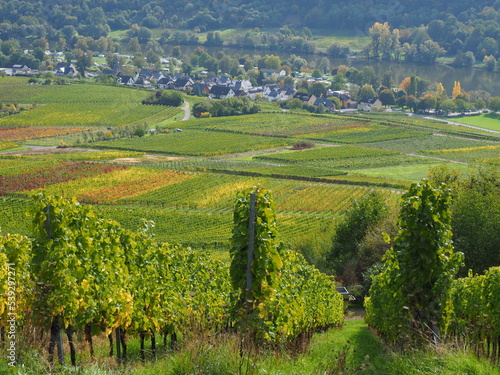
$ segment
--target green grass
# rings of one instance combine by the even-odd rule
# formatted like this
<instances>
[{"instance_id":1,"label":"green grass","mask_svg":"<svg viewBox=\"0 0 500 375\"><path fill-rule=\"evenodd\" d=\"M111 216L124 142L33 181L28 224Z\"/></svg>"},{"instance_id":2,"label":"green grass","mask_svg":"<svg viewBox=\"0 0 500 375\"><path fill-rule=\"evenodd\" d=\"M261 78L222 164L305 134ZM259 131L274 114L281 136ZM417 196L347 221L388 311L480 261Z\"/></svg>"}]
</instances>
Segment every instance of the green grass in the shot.
<instances>
[{"instance_id":1,"label":"green grass","mask_svg":"<svg viewBox=\"0 0 500 375\"><path fill-rule=\"evenodd\" d=\"M479 127L486 129L494 130L500 132L500 113L489 113L487 114L483 114L471 116L462 116L450 118L448 119L451 121L462 123Z\"/></svg>"},{"instance_id":2,"label":"green grass","mask_svg":"<svg viewBox=\"0 0 500 375\"><path fill-rule=\"evenodd\" d=\"M62 143L68 144L78 148L80 143L83 142L84 137L83 135L84 131L78 132L56 136L33 139L23 141L23 144L30 146L57 146ZM103 131L106 129L95 127L96 131ZM82 148L87 146L81 145Z\"/></svg>"},{"instance_id":3,"label":"green grass","mask_svg":"<svg viewBox=\"0 0 500 375\"><path fill-rule=\"evenodd\" d=\"M325 35L323 31L319 30L314 30L313 40L315 41L317 46L319 50L326 51L331 44L335 42L336 43L349 44L352 50L361 50L365 46L370 43L371 39L370 36L364 34L360 35L355 33L346 31L346 32L338 31L340 32L335 32L335 35Z\"/></svg>"},{"instance_id":4,"label":"green grass","mask_svg":"<svg viewBox=\"0 0 500 375\"><path fill-rule=\"evenodd\" d=\"M371 168L390 167L395 166L395 167L413 164L430 164L435 163L435 160L428 158L423 158L418 156L414 156L402 154L388 154L390 155L371 156L347 158L343 158L308 162L307 165L315 164L324 168L329 167L336 170L352 172L361 168Z\"/></svg>"},{"instance_id":5,"label":"green grass","mask_svg":"<svg viewBox=\"0 0 500 375\"><path fill-rule=\"evenodd\" d=\"M397 112L382 112L378 113L374 112L367 112L363 113L358 113L354 116L368 120L383 121L388 121L395 125L408 125L414 127L416 129L437 131L456 136L472 137L479 138L489 138L498 141L500 136L486 130L469 128L462 125L457 125L449 124L445 122L416 116L408 116L408 114Z\"/></svg>"},{"instance_id":6,"label":"green grass","mask_svg":"<svg viewBox=\"0 0 500 375\"><path fill-rule=\"evenodd\" d=\"M374 177L393 179L398 180L417 181L425 177L430 170L430 168L440 165L446 164L450 167L465 172L469 171L470 167L459 164L441 162L443 163L434 163L432 164L402 165L395 165L387 167L359 169L354 169L350 171L353 173Z\"/></svg>"},{"instance_id":7,"label":"green grass","mask_svg":"<svg viewBox=\"0 0 500 375\"><path fill-rule=\"evenodd\" d=\"M128 364L125 368L118 368L113 360L101 360L96 363L90 360L87 353L78 353L77 358L83 367L76 369L66 366L56 372L62 375L78 374L87 375L117 375L121 374L142 375L155 375L159 374L174 375L231 375L241 373L249 375L265 374L280 375L310 375L337 374L398 375L430 374L451 375L500 375L500 368L465 351L444 345L437 350L409 350L403 353L393 351L386 347L369 329L363 320L347 320L342 328L314 334L307 349L295 354L290 351L281 351L279 355L274 351L268 348L243 349L241 357L239 336L223 334L206 336L195 333L185 339L180 350L176 352L165 350L161 341L157 337L158 347L158 359L153 362L150 350L150 342L146 340L147 361L144 365L140 363L139 340L135 337L130 338L127 345L129 357L133 362ZM41 349L29 350L23 347L22 366L16 367L16 373L21 375L48 373L48 362ZM97 338L95 346L97 358L105 357L108 349L107 342L104 338ZM0 373L10 373L3 355L0 364Z\"/></svg>"}]
</instances>

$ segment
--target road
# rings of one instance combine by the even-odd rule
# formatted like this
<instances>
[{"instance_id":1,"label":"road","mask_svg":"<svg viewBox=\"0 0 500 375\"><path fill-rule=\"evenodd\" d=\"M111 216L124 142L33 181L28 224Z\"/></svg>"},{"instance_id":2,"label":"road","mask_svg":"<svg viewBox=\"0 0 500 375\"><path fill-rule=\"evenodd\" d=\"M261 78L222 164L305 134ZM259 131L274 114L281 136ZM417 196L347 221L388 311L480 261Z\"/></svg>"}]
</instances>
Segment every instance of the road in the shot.
<instances>
[{"instance_id":1,"label":"road","mask_svg":"<svg viewBox=\"0 0 500 375\"><path fill-rule=\"evenodd\" d=\"M190 103L186 101L185 101L183 106L181 108L185 113L185 114L181 121L186 121L190 119Z\"/></svg>"}]
</instances>

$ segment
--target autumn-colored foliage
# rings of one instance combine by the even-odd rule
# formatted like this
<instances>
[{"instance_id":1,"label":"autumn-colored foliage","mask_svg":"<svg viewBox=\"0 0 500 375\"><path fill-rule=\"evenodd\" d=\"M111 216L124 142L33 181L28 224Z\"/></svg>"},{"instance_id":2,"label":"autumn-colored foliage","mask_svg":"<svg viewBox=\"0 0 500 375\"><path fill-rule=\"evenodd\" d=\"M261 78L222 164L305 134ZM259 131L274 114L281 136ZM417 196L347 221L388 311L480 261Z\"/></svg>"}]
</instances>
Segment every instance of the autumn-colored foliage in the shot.
<instances>
[{"instance_id":1,"label":"autumn-colored foliage","mask_svg":"<svg viewBox=\"0 0 500 375\"><path fill-rule=\"evenodd\" d=\"M83 162L77 163L60 163L44 167L37 170L34 170L29 173L25 173L14 175L0 176L0 195L4 195L13 192L18 192L40 188L54 184L110 172L117 169L124 169L129 167Z\"/></svg>"}]
</instances>

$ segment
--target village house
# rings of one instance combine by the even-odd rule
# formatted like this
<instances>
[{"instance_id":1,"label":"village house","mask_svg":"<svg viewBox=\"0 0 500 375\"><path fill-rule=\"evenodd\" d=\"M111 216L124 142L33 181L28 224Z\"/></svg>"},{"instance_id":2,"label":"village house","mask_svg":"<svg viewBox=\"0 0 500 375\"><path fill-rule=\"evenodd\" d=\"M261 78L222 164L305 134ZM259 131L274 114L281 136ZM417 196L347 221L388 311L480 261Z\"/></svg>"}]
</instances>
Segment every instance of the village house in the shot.
<instances>
[{"instance_id":1,"label":"village house","mask_svg":"<svg viewBox=\"0 0 500 375\"><path fill-rule=\"evenodd\" d=\"M276 101L281 99L281 90L279 89L273 89L269 92L265 93L265 98L266 96L268 100L272 102L272 101Z\"/></svg>"},{"instance_id":2,"label":"village house","mask_svg":"<svg viewBox=\"0 0 500 375\"><path fill-rule=\"evenodd\" d=\"M65 62L61 62L56 65L55 70L55 75L57 76L68 77L72 77L76 75L77 74L77 70L73 64Z\"/></svg>"},{"instance_id":3,"label":"village house","mask_svg":"<svg viewBox=\"0 0 500 375\"><path fill-rule=\"evenodd\" d=\"M382 108L382 102L377 98L364 98L360 100L358 104L357 109L362 111L369 112L373 109L377 109L378 110Z\"/></svg>"},{"instance_id":4,"label":"village house","mask_svg":"<svg viewBox=\"0 0 500 375\"><path fill-rule=\"evenodd\" d=\"M325 107L326 111L333 112L336 108L335 104L333 101L333 100L325 98L317 98L315 102L314 103L315 106L318 106L322 105Z\"/></svg>"},{"instance_id":5,"label":"village house","mask_svg":"<svg viewBox=\"0 0 500 375\"><path fill-rule=\"evenodd\" d=\"M126 75L121 75L117 77L117 83L119 84L131 86L133 85L135 81L133 77Z\"/></svg>"},{"instance_id":6,"label":"village house","mask_svg":"<svg viewBox=\"0 0 500 375\"><path fill-rule=\"evenodd\" d=\"M269 79L273 79L281 77L286 76L286 71L282 69L261 69L260 72L262 73L263 77Z\"/></svg>"},{"instance_id":7,"label":"village house","mask_svg":"<svg viewBox=\"0 0 500 375\"><path fill-rule=\"evenodd\" d=\"M117 77L118 73L116 70L112 69L105 68L101 70L102 74L115 77L116 75Z\"/></svg>"},{"instance_id":8,"label":"village house","mask_svg":"<svg viewBox=\"0 0 500 375\"><path fill-rule=\"evenodd\" d=\"M297 92L293 97L294 98L296 98L307 104L312 105L316 102L317 97L314 95L306 93L301 93Z\"/></svg>"},{"instance_id":9,"label":"village house","mask_svg":"<svg viewBox=\"0 0 500 375\"><path fill-rule=\"evenodd\" d=\"M210 87L206 84L202 82L197 82L199 83L194 83L192 87L191 93L198 96L209 96L210 92Z\"/></svg>"},{"instance_id":10,"label":"village house","mask_svg":"<svg viewBox=\"0 0 500 375\"><path fill-rule=\"evenodd\" d=\"M157 87L160 89L168 89L173 87L173 77L169 75L167 75L157 81Z\"/></svg>"},{"instance_id":11,"label":"village house","mask_svg":"<svg viewBox=\"0 0 500 375\"><path fill-rule=\"evenodd\" d=\"M234 89L232 89L234 93L234 96L237 98L241 98L247 96L248 96L246 92L242 90Z\"/></svg>"},{"instance_id":12,"label":"village house","mask_svg":"<svg viewBox=\"0 0 500 375\"><path fill-rule=\"evenodd\" d=\"M159 81L160 79L165 77L165 75L160 71L155 70L151 69L142 69L139 73L139 78L143 78L149 81L156 80L154 81Z\"/></svg>"},{"instance_id":13,"label":"village house","mask_svg":"<svg viewBox=\"0 0 500 375\"><path fill-rule=\"evenodd\" d=\"M151 88L153 87L151 83L148 79L141 77L139 77L133 84L134 86L139 87L147 88Z\"/></svg>"},{"instance_id":14,"label":"village house","mask_svg":"<svg viewBox=\"0 0 500 375\"><path fill-rule=\"evenodd\" d=\"M260 96L261 97L265 96L264 95L264 90L262 87L259 87L249 90L247 94L250 99L254 100Z\"/></svg>"},{"instance_id":15,"label":"village house","mask_svg":"<svg viewBox=\"0 0 500 375\"><path fill-rule=\"evenodd\" d=\"M231 78L226 76L222 76L220 77L215 77L215 83L220 86L232 86L233 84L233 82Z\"/></svg>"},{"instance_id":16,"label":"village house","mask_svg":"<svg viewBox=\"0 0 500 375\"><path fill-rule=\"evenodd\" d=\"M8 75L13 75L11 76L18 75L18 76L21 75L28 76L33 74L33 71L26 65L18 64L14 64L9 70L11 71L9 72L6 71L7 76Z\"/></svg>"},{"instance_id":17,"label":"village house","mask_svg":"<svg viewBox=\"0 0 500 375\"><path fill-rule=\"evenodd\" d=\"M223 99L228 98L236 96L235 95L234 91L230 87L217 85L214 85L210 90L210 95L209 93L210 98L215 99Z\"/></svg>"},{"instance_id":18,"label":"village house","mask_svg":"<svg viewBox=\"0 0 500 375\"><path fill-rule=\"evenodd\" d=\"M180 91L185 91L189 88L194 84L194 81L189 77L180 77L174 81L173 88L174 89Z\"/></svg>"},{"instance_id":19,"label":"village house","mask_svg":"<svg viewBox=\"0 0 500 375\"><path fill-rule=\"evenodd\" d=\"M331 96L336 97L341 101L341 104L342 108L349 108L349 104L351 101L350 93L348 91L344 90L340 90L334 91L328 90L327 92L327 96Z\"/></svg>"},{"instance_id":20,"label":"village house","mask_svg":"<svg viewBox=\"0 0 500 375\"><path fill-rule=\"evenodd\" d=\"M241 80L237 80L233 82L230 86L234 90L241 90L247 92L253 88L252 83L248 80L243 79Z\"/></svg>"}]
</instances>

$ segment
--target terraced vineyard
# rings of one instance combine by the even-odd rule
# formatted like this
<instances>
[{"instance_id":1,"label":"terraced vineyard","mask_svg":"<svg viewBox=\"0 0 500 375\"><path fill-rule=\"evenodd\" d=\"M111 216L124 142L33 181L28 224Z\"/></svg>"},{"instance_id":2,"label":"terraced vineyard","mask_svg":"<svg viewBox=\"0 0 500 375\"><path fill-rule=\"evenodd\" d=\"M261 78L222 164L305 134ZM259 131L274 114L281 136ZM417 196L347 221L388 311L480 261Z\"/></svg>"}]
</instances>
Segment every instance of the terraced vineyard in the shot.
<instances>
[{"instance_id":1,"label":"terraced vineyard","mask_svg":"<svg viewBox=\"0 0 500 375\"><path fill-rule=\"evenodd\" d=\"M4 150L16 147L18 146L18 144L4 140L0 140L0 150Z\"/></svg>"},{"instance_id":2,"label":"terraced vineyard","mask_svg":"<svg viewBox=\"0 0 500 375\"><path fill-rule=\"evenodd\" d=\"M152 127L182 112L180 108L144 105L140 103L151 94L147 91L125 87L101 86L87 84L51 85L28 84L28 78L0 78L0 103L22 103L25 109L19 113L0 118L0 141L7 141L24 142L30 140L50 139L52 137L63 136L58 140L54 140L46 145L56 145L61 141L65 142L69 139L82 141L84 130L103 130L128 125L138 125ZM36 144L43 144L42 140ZM73 139L70 134L76 135Z\"/></svg>"},{"instance_id":3,"label":"terraced vineyard","mask_svg":"<svg viewBox=\"0 0 500 375\"><path fill-rule=\"evenodd\" d=\"M72 149L68 150L63 148L64 149L54 149L51 154L44 151L28 151L24 153L20 153L12 156L4 155L3 159L10 159L47 160L74 161L93 161L135 158L143 156L145 154L140 152L112 150L110 151L101 151L81 149Z\"/></svg>"},{"instance_id":4,"label":"terraced vineyard","mask_svg":"<svg viewBox=\"0 0 500 375\"><path fill-rule=\"evenodd\" d=\"M0 86L6 89L0 90L0 102L5 103L41 104L56 103L89 103L104 104L127 103L139 103L144 99L148 97L150 93L143 90L132 89L127 87L120 87L72 84L64 86L54 85L30 85L27 78L17 77L0 77Z\"/></svg>"},{"instance_id":5,"label":"terraced vineyard","mask_svg":"<svg viewBox=\"0 0 500 375\"><path fill-rule=\"evenodd\" d=\"M320 115L268 112L250 115L190 120L176 123L173 117L181 110L138 104L151 92L121 87L107 87L92 85L44 86L27 84L25 79L0 79L0 102L41 104L19 114L0 119L0 145L5 148L27 140L40 145L55 145L62 141L76 147L94 151L78 152L62 149L45 149L30 154L0 156L0 231L29 234L29 218L25 216L29 195L41 191L51 195L76 196L80 201L95 204L96 212L120 222L129 229L136 230L144 217L155 222L154 232L161 241L178 242L198 248L228 249L230 236L235 192L257 185L273 191L281 234L290 247L322 246L331 238L336 222L355 201L376 188L392 206L399 202L401 192L412 182L425 176L431 166L454 163L467 173L468 164L500 165L498 154L500 135L400 114ZM81 132L86 128L107 130L101 126L113 128L136 123L152 129L166 120L170 121L168 133L87 143ZM311 148L301 149L295 145L305 144ZM320 237L323 245L315 244Z\"/></svg>"},{"instance_id":6,"label":"terraced vineyard","mask_svg":"<svg viewBox=\"0 0 500 375\"><path fill-rule=\"evenodd\" d=\"M106 141L93 144L93 147L108 149L114 149L138 151L153 153L194 156L213 156L279 147L292 145L294 141L289 139L254 136L250 135L205 131L207 130L187 129L182 132L163 134L141 138L123 139Z\"/></svg>"},{"instance_id":7,"label":"terraced vineyard","mask_svg":"<svg viewBox=\"0 0 500 375\"><path fill-rule=\"evenodd\" d=\"M392 140L387 140L366 144L361 144L371 147L410 153L418 153L426 151L435 150L460 148L469 147L479 147L493 144L491 141L461 137L449 137L437 134L433 134L427 136L415 138Z\"/></svg>"},{"instance_id":8,"label":"terraced vineyard","mask_svg":"<svg viewBox=\"0 0 500 375\"><path fill-rule=\"evenodd\" d=\"M41 126L45 127L60 126L73 126L77 127L100 126L109 127L139 123L156 123L180 113L180 109L168 107L143 105L139 103L133 104L123 104L119 103L112 105L99 103L67 103L63 104L55 103L43 105L16 115L13 115L0 119L0 127L7 126L19 126L26 127Z\"/></svg>"},{"instance_id":9,"label":"terraced vineyard","mask_svg":"<svg viewBox=\"0 0 500 375\"><path fill-rule=\"evenodd\" d=\"M469 163L482 164L498 164L500 148L500 145L496 145L494 146L470 147L465 148L449 149L437 150L429 151L425 152L426 155L449 159L456 160Z\"/></svg>"},{"instance_id":10,"label":"terraced vineyard","mask_svg":"<svg viewBox=\"0 0 500 375\"><path fill-rule=\"evenodd\" d=\"M7 141L23 142L27 140L42 138L53 137L61 135L65 135L73 133L80 133L86 130L86 128L72 127L52 127L38 126L40 127L20 126L17 125L12 127L5 126L0 128L0 139Z\"/></svg>"}]
</instances>

